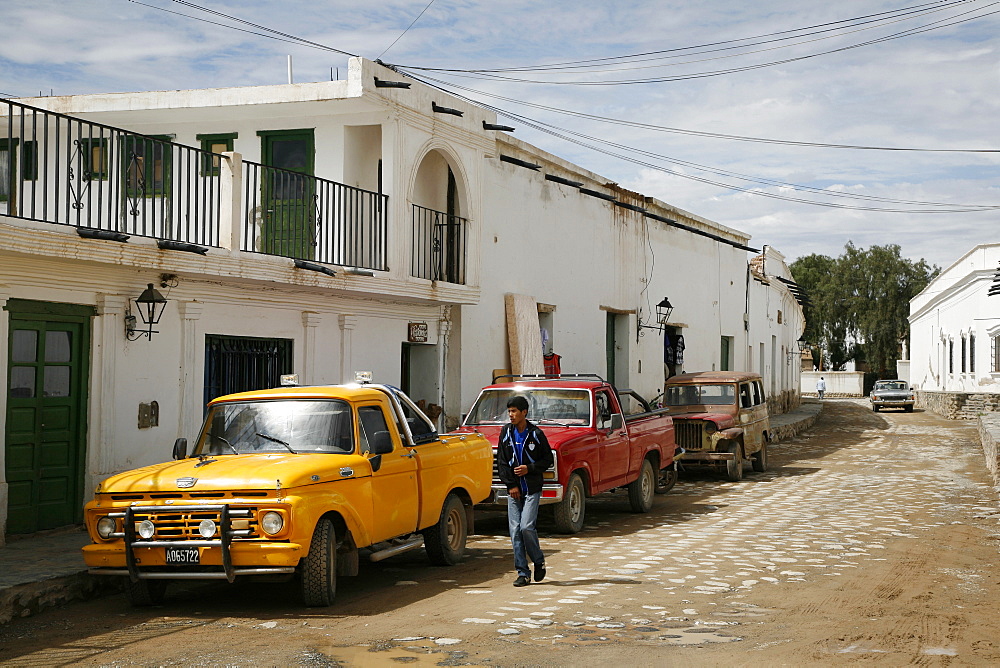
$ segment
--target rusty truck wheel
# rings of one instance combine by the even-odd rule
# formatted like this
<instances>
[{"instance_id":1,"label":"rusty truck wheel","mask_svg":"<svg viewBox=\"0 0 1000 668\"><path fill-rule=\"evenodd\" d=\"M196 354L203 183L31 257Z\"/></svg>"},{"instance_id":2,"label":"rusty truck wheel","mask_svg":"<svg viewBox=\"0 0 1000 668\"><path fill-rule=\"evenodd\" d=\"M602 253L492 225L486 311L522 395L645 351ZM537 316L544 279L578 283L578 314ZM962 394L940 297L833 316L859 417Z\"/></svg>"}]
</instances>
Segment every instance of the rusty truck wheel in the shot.
<instances>
[{"instance_id":1,"label":"rusty truck wheel","mask_svg":"<svg viewBox=\"0 0 1000 668\"><path fill-rule=\"evenodd\" d=\"M579 475L574 472L570 477L565 489L565 495L561 502L554 506L554 518L557 533L574 534L582 530L584 524L586 497L583 481Z\"/></svg>"},{"instance_id":2,"label":"rusty truck wheel","mask_svg":"<svg viewBox=\"0 0 1000 668\"><path fill-rule=\"evenodd\" d=\"M324 607L332 605L336 591L336 537L333 522L323 517L318 524L313 534L308 555L300 561L302 593L304 604L311 607Z\"/></svg>"},{"instance_id":3,"label":"rusty truck wheel","mask_svg":"<svg viewBox=\"0 0 1000 668\"><path fill-rule=\"evenodd\" d=\"M630 505L633 512L642 513L647 513L652 508L656 483L656 480L652 464L648 459L644 459L639 473L639 477L628 485L628 493Z\"/></svg>"},{"instance_id":4,"label":"rusty truck wheel","mask_svg":"<svg viewBox=\"0 0 1000 668\"><path fill-rule=\"evenodd\" d=\"M735 482L742 480L744 464L742 454L742 449L739 443L733 443L729 451L735 454L734 459L726 461L726 477L728 481Z\"/></svg>"},{"instance_id":5,"label":"rusty truck wheel","mask_svg":"<svg viewBox=\"0 0 1000 668\"><path fill-rule=\"evenodd\" d=\"M669 467L662 469L658 472L656 486L654 490L655 494L667 494L675 485L678 478L678 472L675 464L671 464Z\"/></svg>"},{"instance_id":6,"label":"rusty truck wheel","mask_svg":"<svg viewBox=\"0 0 1000 668\"><path fill-rule=\"evenodd\" d=\"M161 604L164 598L167 585L167 580L153 580L143 579L133 582L130 579L126 581L126 594L131 604L136 607L145 607Z\"/></svg>"},{"instance_id":7,"label":"rusty truck wheel","mask_svg":"<svg viewBox=\"0 0 1000 668\"><path fill-rule=\"evenodd\" d=\"M424 531L425 549L431 562L436 565L455 565L461 560L466 544L468 531L466 510L461 500L454 494L449 494L444 503L438 523Z\"/></svg>"},{"instance_id":8,"label":"rusty truck wheel","mask_svg":"<svg viewBox=\"0 0 1000 668\"><path fill-rule=\"evenodd\" d=\"M755 472L765 472L768 466L767 441L763 442L759 451L752 456L752 467Z\"/></svg>"}]
</instances>

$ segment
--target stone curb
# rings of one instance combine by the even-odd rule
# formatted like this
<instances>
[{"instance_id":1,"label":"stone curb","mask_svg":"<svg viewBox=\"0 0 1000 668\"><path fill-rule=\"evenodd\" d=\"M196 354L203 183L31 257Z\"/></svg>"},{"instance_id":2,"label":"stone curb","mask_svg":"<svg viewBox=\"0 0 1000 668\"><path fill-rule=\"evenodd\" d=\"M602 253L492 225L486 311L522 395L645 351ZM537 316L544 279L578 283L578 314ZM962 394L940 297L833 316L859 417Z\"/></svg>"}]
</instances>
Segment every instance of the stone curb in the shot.
<instances>
[{"instance_id":1,"label":"stone curb","mask_svg":"<svg viewBox=\"0 0 1000 668\"><path fill-rule=\"evenodd\" d=\"M773 442L779 442L793 438L800 433L812 427L822 410L822 402L803 402L798 409L782 415L776 416L771 420L771 430L773 434Z\"/></svg>"},{"instance_id":2,"label":"stone curb","mask_svg":"<svg viewBox=\"0 0 1000 668\"><path fill-rule=\"evenodd\" d=\"M1000 415L980 416L977 421L980 439L985 458L985 464L991 474L995 484L1000 485L1000 452L998 452L998 444L1000 444Z\"/></svg>"},{"instance_id":3,"label":"stone curb","mask_svg":"<svg viewBox=\"0 0 1000 668\"><path fill-rule=\"evenodd\" d=\"M38 581L8 586L0 589L0 626L15 618L31 616L46 608L62 605L69 602L87 600L122 591L122 583L116 578L93 576L83 571L75 574L53 577Z\"/></svg>"}]
</instances>

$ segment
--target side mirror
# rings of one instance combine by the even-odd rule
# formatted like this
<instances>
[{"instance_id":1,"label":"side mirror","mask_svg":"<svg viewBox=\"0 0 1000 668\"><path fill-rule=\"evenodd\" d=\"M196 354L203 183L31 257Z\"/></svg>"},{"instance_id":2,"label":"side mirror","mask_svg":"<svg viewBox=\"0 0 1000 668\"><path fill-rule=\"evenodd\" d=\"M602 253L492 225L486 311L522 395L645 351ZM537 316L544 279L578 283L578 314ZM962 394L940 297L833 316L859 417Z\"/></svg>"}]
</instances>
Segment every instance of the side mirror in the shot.
<instances>
[{"instance_id":1,"label":"side mirror","mask_svg":"<svg viewBox=\"0 0 1000 668\"><path fill-rule=\"evenodd\" d=\"M624 423L622 414L618 413L614 413L611 417L610 429L613 431L622 429Z\"/></svg>"},{"instance_id":2,"label":"side mirror","mask_svg":"<svg viewBox=\"0 0 1000 668\"><path fill-rule=\"evenodd\" d=\"M369 453L377 455L392 453L393 445L390 433L387 431L377 431L373 436L369 443L370 447Z\"/></svg>"},{"instance_id":3,"label":"side mirror","mask_svg":"<svg viewBox=\"0 0 1000 668\"><path fill-rule=\"evenodd\" d=\"M177 438L173 446L172 457L175 460L179 460L187 458L187 438Z\"/></svg>"}]
</instances>

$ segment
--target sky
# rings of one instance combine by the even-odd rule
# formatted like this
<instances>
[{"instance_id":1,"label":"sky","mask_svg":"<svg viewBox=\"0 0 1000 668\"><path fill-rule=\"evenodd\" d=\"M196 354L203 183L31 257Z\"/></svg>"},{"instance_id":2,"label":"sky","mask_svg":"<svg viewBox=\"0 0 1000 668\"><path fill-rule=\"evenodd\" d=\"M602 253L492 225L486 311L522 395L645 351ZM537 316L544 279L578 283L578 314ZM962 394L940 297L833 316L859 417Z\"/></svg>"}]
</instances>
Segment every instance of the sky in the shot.
<instances>
[{"instance_id":1,"label":"sky","mask_svg":"<svg viewBox=\"0 0 1000 668\"><path fill-rule=\"evenodd\" d=\"M1000 243L1000 3L987 0L844 0L838 3L724 0L696 4L671 0L504 0L386 0L376 3L335 0L264 2L253 0L89 0L3 0L0 10L0 96L15 97L260 85L287 82L287 54L292 56L296 83L346 77L347 54L381 59L478 102L499 108L516 136L635 191L752 235L751 246L771 245L791 260L811 253L838 256L849 241L858 246L898 244L904 257L947 267L978 243ZM556 135L589 137L583 146ZM794 144L742 140L735 137L777 140ZM315 48L291 38L301 38L329 48ZM205 9L261 26L251 27ZM935 150L869 150L856 147Z\"/></svg>"}]
</instances>

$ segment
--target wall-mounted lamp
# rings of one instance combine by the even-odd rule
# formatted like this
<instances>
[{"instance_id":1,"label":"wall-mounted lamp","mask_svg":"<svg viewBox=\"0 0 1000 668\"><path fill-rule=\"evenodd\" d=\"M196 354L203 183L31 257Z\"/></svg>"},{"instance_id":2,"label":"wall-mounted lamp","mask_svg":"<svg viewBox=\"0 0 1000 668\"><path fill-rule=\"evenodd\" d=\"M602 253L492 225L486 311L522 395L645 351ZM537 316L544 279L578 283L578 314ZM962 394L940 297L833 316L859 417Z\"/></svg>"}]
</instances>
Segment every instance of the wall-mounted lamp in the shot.
<instances>
[{"instance_id":1,"label":"wall-mounted lamp","mask_svg":"<svg viewBox=\"0 0 1000 668\"><path fill-rule=\"evenodd\" d=\"M804 352L811 349L811 345L803 338L799 338L796 343L796 348L788 350L786 354L789 360L796 358L800 358Z\"/></svg>"},{"instance_id":2,"label":"wall-mounted lamp","mask_svg":"<svg viewBox=\"0 0 1000 668\"><path fill-rule=\"evenodd\" d=\"M652 329L662 333L668 324L673 310L673 307L666 296L656 306L656 324L644 324L639 320L637 327L639 336L643 335L643 329Z\"/></svg>"},{"instance_id":3,"label":"wall-mounted lamp","mask_svg":"<svg viewBox=\"0 0 1000 668\"><path fill-rule=\"evenodd\" d=\"M159 333L152 328L159 322L166 305L167 301L154 287L151 282L144 291L138 297L133 300L144 328L137 328L137 317L131 313L131 309L127 310L125 317L126 333L128 340L136 340L144 336L151 340L152 333Z\"/></svg>"}]
</instances>

